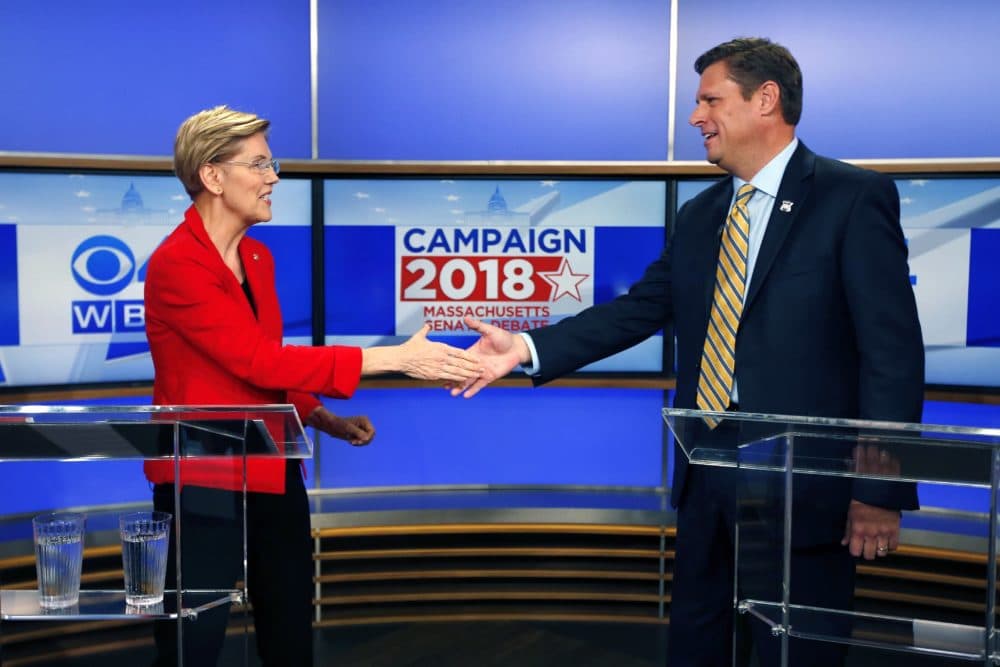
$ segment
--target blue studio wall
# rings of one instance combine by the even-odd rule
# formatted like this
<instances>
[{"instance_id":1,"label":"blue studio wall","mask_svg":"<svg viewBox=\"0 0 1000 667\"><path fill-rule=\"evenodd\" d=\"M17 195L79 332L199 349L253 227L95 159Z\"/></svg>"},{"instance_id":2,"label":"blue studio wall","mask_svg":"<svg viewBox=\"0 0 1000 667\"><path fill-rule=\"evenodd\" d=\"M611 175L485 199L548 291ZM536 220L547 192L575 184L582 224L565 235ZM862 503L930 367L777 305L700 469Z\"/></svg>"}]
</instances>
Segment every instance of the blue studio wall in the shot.
<instances>
[{"instance_id":1,"label":"blue studio wall","mask_svg":"<svg viewBox=\"0 0 1000 667\"><path fill-rule=\"evenodd\" d=\"M377 160L702 160L700 138L687 124L698 80L690 64L706 48L737 35L764 34L792 48L804 70L806 104L799 135L815 150L841 158L975 158L1000 156L1000 134L988 131L985 113L1000 104L1000 73L991 65L1000 6L995 0L966 0L960 8L928 0L884 0L874 12L869 1L849 0L826 7L789 0L631 0L491 1L317 0L317 24L310 26L310 1L219 0L209 5L189 0L145 2L0 2L0 71L5 76L0 118L0 151L169 156L176 127L193 111L222 103L262 114L273 121L271 143L276 157ZM338 413L369 413L380 433L372 447L359 449L322 441L321 467L311 477L334 486L476 483L567 483L650 486L662 483L662 427L657 410L667 401L661 390L490 389L474 402L452 401L432 390L362 390L349 403L330 404ZM930 421L993 425L1000 423L992 407L969 411L929 404ZM51 505L51 496L29 497L5 477L0 479L0 514ZM311 26L317 34L315 68L311 59ZM937 494L933 504L948 505L948 494ZM127 487L145 493L142 483Z\"/></svg>"},{"instance_id":2,"label":"blue studio wall","mask_svg":"<svg viewBox=\"0 0 1000 667\"><path fill-rule=\"evenodd\" d=\"M229 0L207 3L190 0L158 0L138 4L124 0L99 0L85 3L57 0L40 3L12 1L0 3L0 67L6 83L0 108L0 150L107 154L170 155L179 122L197 110L224 103L269 117L280 130L274 133L275 152L282 157L309 157L310 135L309 58L309 3L305 1L275 3Z\"/></svg>"},{"instance_id":3,"label":"blue studio wall","mask_svg":"<svg viewBox=\"0 0 1000 667\"><path fill-rule=\"evenodd\" d=\"M703 50L735 36L753 34L772 38L790 47L804 70L805 106L800 135L816 150L840 158L984 157L1000 155L1000 134L986 131L983 113L1000 101L1000 72L992 66L1000 5L992 0L966 0L956 6L931 0L883 0L876 11L870 2L852 0L822 6L785 0L676 0L676 25L671 25L671 0L587 0L462 2L458 0L317 0L317 155L311 154L310 1L219 0L208 5L190 0L50 2L0 2L0 66L5 83L0 113L0 151L169 155L177 125L195 110L222 103L260 113L274 121L272 147L279 158L439 160L703 160L698 133L686 125L698 81L691 64ZM676 94L671 98L670 50L676 49ZM676 114L676 131L668 133L671 106Z\"/></svg>"}]
</instances>

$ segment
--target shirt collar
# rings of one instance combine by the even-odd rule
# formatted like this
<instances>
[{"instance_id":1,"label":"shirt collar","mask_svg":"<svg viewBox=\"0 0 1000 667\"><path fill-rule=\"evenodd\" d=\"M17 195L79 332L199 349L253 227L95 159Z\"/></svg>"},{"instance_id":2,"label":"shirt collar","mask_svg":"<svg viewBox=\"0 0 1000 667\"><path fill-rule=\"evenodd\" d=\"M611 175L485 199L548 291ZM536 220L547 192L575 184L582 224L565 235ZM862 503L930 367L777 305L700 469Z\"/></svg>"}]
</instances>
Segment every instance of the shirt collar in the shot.
<instances>
[{"instance_id":1,"label":"shirt collar","mask_svg":"<svg viewBox=\"0 0 1000 667\"><path fill-rule=\"evenodd\" d=\"M786 167L799 143L796 137L754 176L751 182L755 189L763 192L771 197L776 198ZM733 175L734 192L747 182Z\"/></svg>"}]
</instances>

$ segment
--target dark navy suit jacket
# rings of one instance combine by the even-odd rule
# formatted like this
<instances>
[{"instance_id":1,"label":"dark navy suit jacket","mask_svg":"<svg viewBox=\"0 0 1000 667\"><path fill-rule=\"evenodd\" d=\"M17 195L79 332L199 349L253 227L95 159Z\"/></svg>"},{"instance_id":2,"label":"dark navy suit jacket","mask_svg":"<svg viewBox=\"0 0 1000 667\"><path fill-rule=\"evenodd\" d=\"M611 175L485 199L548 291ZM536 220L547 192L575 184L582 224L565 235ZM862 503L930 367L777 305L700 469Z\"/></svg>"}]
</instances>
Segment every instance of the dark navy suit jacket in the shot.
<instances>
[{"instance_id":1,"label":"dark navy suit jacket","mask_svg":"<svg viewBox=\"0 0 1000 667\"><path fill-rule=\"evenodd\" d=\"M899 195L888 176L815 155L800 142L786 169L753 272L737 336L735 373L741 411L920 422L923 402L924 350L907 263L907 251L899 221ZM723 179L684 205L679 213L671 243L627 294L531 334L542 366L536 384L559 377L589 362L627 348L672 322L677 339L677 374L675 407L696 408L696 392L713 291L721 230L733 195L732 178ZM850 498L885 507L907 509L917 507L915 487L907 484L857 482L829 477L812 479L796 488L796 509L820 511L828 506L827 518L820 517L816 539L840 539ZM687 463L684 454L677 452L671 499L675 506L683 502Z\"/></svg>"}]
</instances>

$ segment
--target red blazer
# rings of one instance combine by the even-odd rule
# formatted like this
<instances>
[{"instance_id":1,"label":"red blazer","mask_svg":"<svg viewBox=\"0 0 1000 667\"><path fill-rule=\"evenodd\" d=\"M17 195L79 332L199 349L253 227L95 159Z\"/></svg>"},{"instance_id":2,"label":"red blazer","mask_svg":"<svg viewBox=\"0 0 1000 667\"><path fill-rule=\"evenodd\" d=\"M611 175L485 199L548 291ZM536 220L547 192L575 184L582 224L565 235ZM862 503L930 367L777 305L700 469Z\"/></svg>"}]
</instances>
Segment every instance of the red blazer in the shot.
<instances>
[{"instance_id":1,"label":"red blazer","mask_svg":"<svg viewBox=\"0 0 1000 667\"><path fill-rule=\"evenodd\" d=\"M146 330L155 371L153 403L159 405L293 404L303 420L320 402L311 392L347 399L359 383L362 357L360 348L333 346L287 346L282 344L282 320L275 287L273 258L264 244L244 236L238 248L257 309L256 317L237 279L210 240L198 211L193 205L186 211L184 220L153 253L148 263L145 287ZM242 459L182 461L182 484L237 490L242 489ZM284 462L277 459L248 459L248 490L275 493L284 493ZM155 483L173 482L173 461L147 461L144 467L148 479Z\"/></svg>"}]
</instances>

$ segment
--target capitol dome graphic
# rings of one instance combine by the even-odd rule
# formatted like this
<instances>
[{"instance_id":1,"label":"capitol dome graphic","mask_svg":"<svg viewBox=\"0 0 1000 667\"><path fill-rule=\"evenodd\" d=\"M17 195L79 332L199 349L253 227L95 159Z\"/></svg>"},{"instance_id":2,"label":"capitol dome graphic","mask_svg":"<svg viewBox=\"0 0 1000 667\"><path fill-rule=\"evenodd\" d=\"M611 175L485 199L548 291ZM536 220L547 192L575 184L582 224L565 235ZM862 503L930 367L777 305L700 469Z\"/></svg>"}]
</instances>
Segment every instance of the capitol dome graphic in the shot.
<instances>
[{"instance_id":1,"label":"capitol dome graphic","mask_svg":"<svg viewBox=\"0 0 1000 667\"><path fill-rule=\"evenodd\" d=\"M97 212L102 216L106 216L136 220L149 218L155 215L166 214L167 210L157 209L150 209L145 207L143 198L136 186L132 181L121 199L119 208L102 209Z\"/></svg>"},{"instance_id":2,"label":"capitol dome graphic","mask_svg":"<svg viewBox=\"0 0 1000 667\"><path fill-rule=\"evenodd\" d=\"M495 192L493 194L490 198L487 207L487 211L489 215L508 215L509 213L506 201L500 191L499 186L496 186Z\"/></svg>"},{"instance_id":3,"label":"capitol dome graphic","mask_svg":"<svg viewBox=\"0 0 1000 667\"><path fill-rule=\"evenodd\" d=\"M485 210L477 211L468 211L464 213L464 223L477 224L531 226L539 224L555 207L560 197L558 191L552 191L534 198L511 210L498 185L489 199Z\"/></svg>"},{"instance_id":4,"label":"capitol dome graphic","mask_svg":"<svg viewBox=\"0 0 1000 667\"><path fill-rule=\"evenodd\" d=\"M121 209L122 212L140 211L146 210L144 208L142 197L135 188L134 183L130 183L130 186L122 198Z\"/></svg>"}]
</instances>

